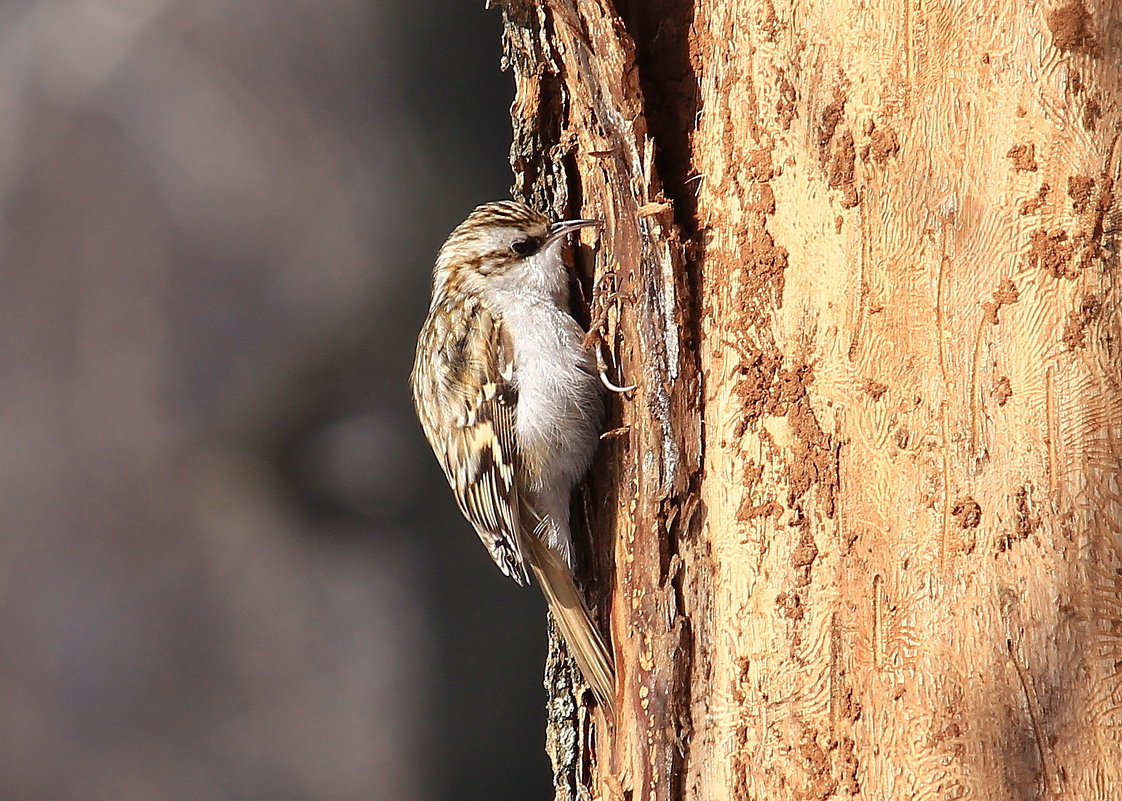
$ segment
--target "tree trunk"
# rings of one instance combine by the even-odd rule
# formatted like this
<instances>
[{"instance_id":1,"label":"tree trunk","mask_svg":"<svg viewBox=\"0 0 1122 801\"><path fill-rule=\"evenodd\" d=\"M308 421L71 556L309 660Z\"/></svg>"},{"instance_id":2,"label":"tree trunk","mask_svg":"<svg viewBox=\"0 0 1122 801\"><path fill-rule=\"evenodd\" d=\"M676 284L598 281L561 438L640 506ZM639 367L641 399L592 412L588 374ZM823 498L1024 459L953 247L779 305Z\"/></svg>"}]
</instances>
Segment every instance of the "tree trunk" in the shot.
<instances>
[{"instance_id":1,"label":"tree trunk","mask_svg":"<svg viewBox=\"0 0 1122 801\"><path fill-rule=\"evenodd\" d=\"M620 397L585 506L590 533L587 585L612 634L618 662L618 720L613 728L577 703L565 660L551 662L551 747L560 798L711 799L940 799L1117 798L1122 782L1122 333L1113 188L1119 171L1121 7L1105 0L956 4L909 1L866 4L689 0L512 0L504 5L508 58L516 77L514 162L517 192L544 207L607 221L596 248L578 253L593 299L590 317L633 394Z\"/></svg>"}]
</instances>

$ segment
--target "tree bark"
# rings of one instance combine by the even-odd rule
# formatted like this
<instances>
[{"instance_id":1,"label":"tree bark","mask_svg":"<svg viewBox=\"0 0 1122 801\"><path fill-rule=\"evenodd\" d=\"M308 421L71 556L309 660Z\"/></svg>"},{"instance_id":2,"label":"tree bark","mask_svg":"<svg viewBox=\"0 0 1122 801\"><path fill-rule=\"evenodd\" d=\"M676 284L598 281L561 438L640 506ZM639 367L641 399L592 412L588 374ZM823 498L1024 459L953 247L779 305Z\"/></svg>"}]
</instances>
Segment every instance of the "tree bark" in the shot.
<instances>
[{"instance_id":1,"label":"tree bark","mask_svg":"<svg viewBox=\"0 0 1122 801\"><path fill-rule=\"evenodd\" d=\"M551 735L558 798L726 799L941 799L1114 798L1122 782L1122 337L1117 248L1122 7L1112 2L934 4L912 0L863 4L716 0L513 0L503 5L508 60L515 74L515 192L543 207L607 221L595 247L579 249L593 326L634 392L620 399L587 498L589 592L611 631L618 662L618 720L613 728L582 706L565 659L551 661Z\"/></svg>"}]
</instances>

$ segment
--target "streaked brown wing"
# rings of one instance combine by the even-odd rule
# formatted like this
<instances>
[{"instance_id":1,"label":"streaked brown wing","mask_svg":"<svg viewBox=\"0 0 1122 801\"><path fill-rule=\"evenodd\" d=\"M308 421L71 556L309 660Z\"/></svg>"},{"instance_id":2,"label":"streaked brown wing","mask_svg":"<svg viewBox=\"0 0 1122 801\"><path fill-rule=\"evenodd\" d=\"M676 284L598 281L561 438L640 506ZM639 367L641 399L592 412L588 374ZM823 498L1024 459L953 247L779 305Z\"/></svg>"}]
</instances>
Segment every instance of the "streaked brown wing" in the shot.
<instances>
[{"instance_id":1,"label":"streaked brown wing","mask_svg":"<svg viewBox=\"0 0 1122 801\"><path fill-rule=\"evenodd\" d=\"M418 384L427 378L435 406L426 410L418 403L418 416L450 484L460 508L503 573L526 585L529 579L520 543L515 428L517 395L513 382L513 351L499 321L476 299L466 299L462 310L431 316L423 329L413 378L415 399L426 389ZM421 358L432 359L431 370L422 369Z\"/></svg>"}]
</instances>

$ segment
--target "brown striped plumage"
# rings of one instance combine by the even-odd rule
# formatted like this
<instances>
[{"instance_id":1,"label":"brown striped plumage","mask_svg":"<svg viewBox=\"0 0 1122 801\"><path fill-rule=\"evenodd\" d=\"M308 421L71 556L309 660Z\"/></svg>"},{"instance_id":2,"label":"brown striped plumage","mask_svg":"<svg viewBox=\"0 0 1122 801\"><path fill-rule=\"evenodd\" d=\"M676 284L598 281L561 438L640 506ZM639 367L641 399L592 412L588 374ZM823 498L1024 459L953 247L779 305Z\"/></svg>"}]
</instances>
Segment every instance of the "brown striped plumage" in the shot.
<instances>
[{"instance_id":1,"label":"brown striped plumage","mask_svg":"<svg viewBox=\"0 0 1122 801\"><path fill-rule=\"evenodd\" d=\"M521 549L516 516L519 504L514 462L517 454L514 430L517 389L512 385L513 349L493 315L475 296L453 295L426 321L418 341L418 363L412 377L415 400L427 396L426 403L416 402L417 415L455 494L456 502L503 573L526 585L528 576ZM427 356L425 369L421 366L422 354Z\"/></svg>"}]
</instances>

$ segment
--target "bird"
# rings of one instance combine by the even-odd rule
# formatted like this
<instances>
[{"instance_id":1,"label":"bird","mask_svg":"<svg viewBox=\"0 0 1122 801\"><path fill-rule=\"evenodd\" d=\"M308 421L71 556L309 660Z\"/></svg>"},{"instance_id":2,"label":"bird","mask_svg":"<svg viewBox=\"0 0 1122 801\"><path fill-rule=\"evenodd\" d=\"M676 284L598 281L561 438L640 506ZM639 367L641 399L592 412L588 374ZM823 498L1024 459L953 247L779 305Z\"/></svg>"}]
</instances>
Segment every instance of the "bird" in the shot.
<instances>
[{"instance_id":1,"label":"bird","mask_svg":"<svg viewBox=\"0 0 1122 801\"><path fill-rule=\"evenodd\" d=\"M574 581L574 559L569 514L571 491L587 470L597 448L604 411L602 391L595 361L582 342L585 333L569 312L568 274L562 248L568 234L601 224L592 218L554 221L519 201L496 201L477 206L448 236L435 260L430 307L420 331L410 383L417 417L462 511L500 570L522 586L536 579L564 641L601 707L614 716L615 674L613 656Z\"/></svg>"}]
</instances>

